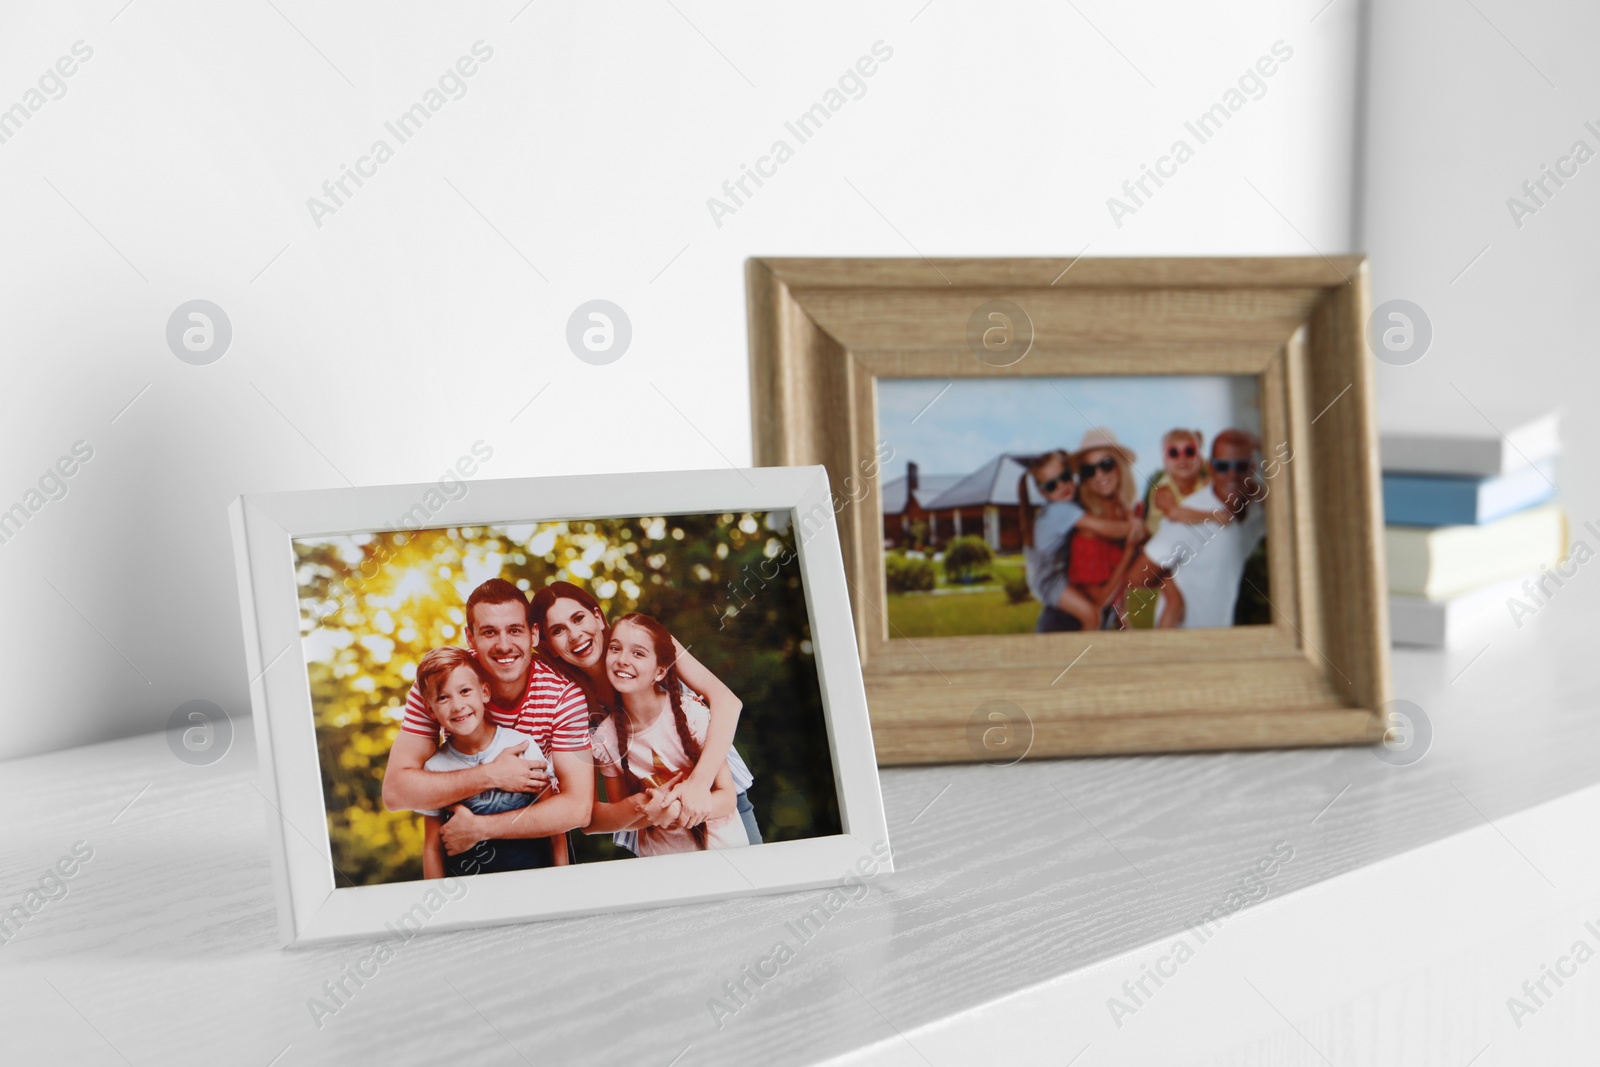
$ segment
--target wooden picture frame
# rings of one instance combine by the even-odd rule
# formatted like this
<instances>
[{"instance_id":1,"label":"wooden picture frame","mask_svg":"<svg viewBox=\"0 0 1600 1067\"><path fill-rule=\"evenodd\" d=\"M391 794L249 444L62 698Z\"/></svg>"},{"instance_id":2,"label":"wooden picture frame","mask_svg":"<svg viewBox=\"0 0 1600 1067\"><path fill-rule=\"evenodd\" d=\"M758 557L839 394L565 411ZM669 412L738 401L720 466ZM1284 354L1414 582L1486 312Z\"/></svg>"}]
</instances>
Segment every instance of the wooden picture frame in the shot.
<instances>
[{"instance_id":1,"label":"wooden picture frame","mask_svg":"<svg viewBox=\"0 0 1600 1067\"><path fill-rule=\"evenodd\" d=\"M823 464L830 473L879 763L1008 762L1023 757L1366 743L1379 739L1390 683L1380 483L1371 370L1363 339L1368 310L1367 265L1363 257L1209 259L752 259L746 263L755 459L759 465ZM1272 613L1271 625L1226 629L895 638L883 608L883 527L877 471L879 381L899 378L1253 374L1258 382L1263 443L1280 442L1292 456L1267 483L1278 501L1266 507ZM978 358L968 327L981 304L1009 300L1031 321L1031 345L1009 366Z\"/></svg>"}]
</instances>

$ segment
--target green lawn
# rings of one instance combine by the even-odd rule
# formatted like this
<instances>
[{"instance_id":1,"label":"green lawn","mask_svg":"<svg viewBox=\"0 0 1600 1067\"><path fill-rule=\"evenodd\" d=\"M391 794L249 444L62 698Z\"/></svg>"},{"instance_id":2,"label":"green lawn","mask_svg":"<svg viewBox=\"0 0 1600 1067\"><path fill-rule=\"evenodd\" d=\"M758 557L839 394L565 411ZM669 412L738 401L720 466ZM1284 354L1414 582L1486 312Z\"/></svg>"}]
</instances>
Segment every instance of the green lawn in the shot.
<instances>
[{"instance_id":1,"label":"green lawn","mask_svg":"<svg viewBox=\"0 0 1600 1067\"><path fill-rule=\"evenodd\" d=\"M887 598L891 637L949 636L1032 632L1041 608L1032 598L1019 604L1010 604L1003 590L996 588L968 594L937 595L928 593L892 594Z\"/></svg>"},{"instance_id":2,"label":"green lawn","mask_svg":"<svg viewBox=\"0 0 1600 1067\"><path fill-rule=\"evenodd\" d=\"M1018 604L1010 603L1000 581L1007 575L1022 575L1024 568L1022 557L996 557L990 568L990 581L976 585L952 585L947 582L942 564L936 564L936 591L923 593L889 594L887 607L892 637L951 636L1032 632L1041 608L1031 597Z\"/></svg>"}]
</instances>

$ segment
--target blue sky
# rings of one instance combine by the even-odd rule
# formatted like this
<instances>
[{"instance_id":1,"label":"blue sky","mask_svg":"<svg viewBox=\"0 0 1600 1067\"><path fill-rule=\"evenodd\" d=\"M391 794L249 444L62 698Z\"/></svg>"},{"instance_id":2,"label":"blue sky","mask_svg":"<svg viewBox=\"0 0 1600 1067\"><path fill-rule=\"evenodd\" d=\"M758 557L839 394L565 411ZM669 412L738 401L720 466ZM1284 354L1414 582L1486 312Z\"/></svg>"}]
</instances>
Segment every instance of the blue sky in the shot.
<instances>
[{"instance_id":1,"label":"blue sky","mask_svg":"<svg viewBox=\"0 0 1600 1067\"><path fill-rule=\"evenodd\" d=\"M1037 452L1057 447L1074 450L1089 427L1104 426L1137 455L1141 481L1160 466L1160 437L1177 426L1201 429L1208 444L1220 430L1231 426L1260 433L1257 381L1253 376L1069 377L1065 378L880 379L877 384L879 436L895 449L884 475L888 480L904 474L906 461L916 461L923 473L966 474L1001 452Z\"/></svg>"}]
</instances>

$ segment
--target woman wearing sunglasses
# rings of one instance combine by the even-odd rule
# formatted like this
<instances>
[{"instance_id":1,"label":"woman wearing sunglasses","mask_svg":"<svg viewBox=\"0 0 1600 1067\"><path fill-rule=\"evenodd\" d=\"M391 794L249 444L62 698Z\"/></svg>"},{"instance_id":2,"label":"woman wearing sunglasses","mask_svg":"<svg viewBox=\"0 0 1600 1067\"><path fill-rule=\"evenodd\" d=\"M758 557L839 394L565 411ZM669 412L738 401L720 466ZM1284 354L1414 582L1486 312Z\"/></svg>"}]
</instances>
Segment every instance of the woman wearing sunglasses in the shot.
<instances>
[{"instance_id":1,"label":"woman wearing sunglasses","mask_svg":"<svg viewBox=\"0 0 1600 1067\"><path fill-rule=\"evenodd\" d=\"M1087 516L1126 524L1127 532L1120 538L1106 536L1080 523L1070 539L1067 583L1094 604L1103 605L1097 628L1115 628L1124 613L1125 578L1138 548L1149 535L1134 499L1134 455L1117 441L1109 430L1097 428L1086 433L1072 459L1078 478L1078 501Z\"/></svg>"},{"instance_id":2,"label":"woman wearing sunglasses","mask_svg":"<svg viewBox=\"0 0 1600 1067\"><path fill-rule=\"evenodd\" d=\"M1019 480L1019 525L1024 549L1025 575L1029 590L1042 606L1034 632L1068 632L1097 629L1105 601L1093 601L1067 582L1069 539L1075 529L1081 528L1120 543L1126 540L1140 524L1136 518L1119 520L1090 516L1074 501L1073 454L1058 449L1033 457L1019 457L1026 470ZM1030 478L1044 502L1036 514L1029 491Z\"/></svg>"}]
</instances>

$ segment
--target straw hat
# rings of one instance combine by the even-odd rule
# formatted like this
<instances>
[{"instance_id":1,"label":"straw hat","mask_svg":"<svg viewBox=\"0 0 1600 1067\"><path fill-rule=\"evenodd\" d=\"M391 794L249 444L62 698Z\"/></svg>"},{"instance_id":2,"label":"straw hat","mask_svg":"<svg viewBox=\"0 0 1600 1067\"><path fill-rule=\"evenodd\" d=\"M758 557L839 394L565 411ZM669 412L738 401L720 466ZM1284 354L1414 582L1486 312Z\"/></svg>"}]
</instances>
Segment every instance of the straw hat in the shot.
<instances>
[{"instance_id":1,"label":"straw hat","mask_svg":"<svg viewBox=\"0 0 1600 1067\"><path fill-rule=\"evenodd\" d=\"M1076 466L1087 452L1098 450L1109 450L1119 454L1124 463L1131 467L1137 462L1137 456L1118 441L1110 429L1097 427L1089 430L1084 435L1078 447L1072 454L1072 462Z\"/></svg>"}]
</instances>

